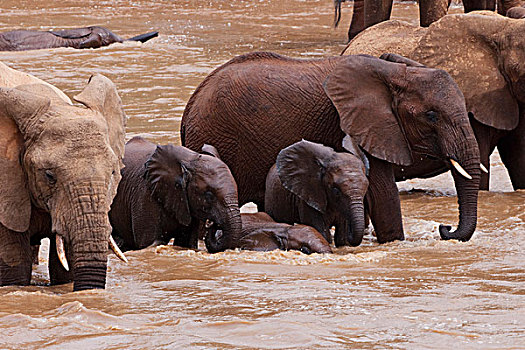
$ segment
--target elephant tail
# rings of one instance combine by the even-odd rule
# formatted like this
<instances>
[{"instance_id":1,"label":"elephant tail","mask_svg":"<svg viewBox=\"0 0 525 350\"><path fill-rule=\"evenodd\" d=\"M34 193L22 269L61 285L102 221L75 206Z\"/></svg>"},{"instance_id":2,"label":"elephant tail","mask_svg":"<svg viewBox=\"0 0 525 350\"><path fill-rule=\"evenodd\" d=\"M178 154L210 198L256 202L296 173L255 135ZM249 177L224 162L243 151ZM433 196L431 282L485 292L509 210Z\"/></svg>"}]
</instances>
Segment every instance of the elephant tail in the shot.
<instances>
[{"instance_id":1,"label":"elephant tail","mask_svg":"<svg viewBox=\"0 0 525 350\"><path fill-rule=\"evenodd\" d=\"M334 28L337 28L341 18L341 3L347 1L345 0L334 0L335 13L334 14Z\"/></svg>"},{"instance_id":2,"label":"elephant tail","mask_svg":"<svg viewBox=\"0 0 525 350\"><path fill-rule=\"evenodd\" d=\"M125 40L128 41L139 41L142 43L143 43L149 40L158 36L158 31L148 33L144 34L142 34Z\"/></svg>"}]
</instances>

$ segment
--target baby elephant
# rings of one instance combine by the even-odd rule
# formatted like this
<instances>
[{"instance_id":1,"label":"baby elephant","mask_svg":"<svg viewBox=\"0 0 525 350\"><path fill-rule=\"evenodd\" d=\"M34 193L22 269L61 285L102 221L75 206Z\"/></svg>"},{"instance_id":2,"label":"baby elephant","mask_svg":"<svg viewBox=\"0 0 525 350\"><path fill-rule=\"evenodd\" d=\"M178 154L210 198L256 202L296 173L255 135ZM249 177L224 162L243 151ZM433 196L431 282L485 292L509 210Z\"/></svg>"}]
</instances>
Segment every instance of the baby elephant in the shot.
<instances>
[{"instance_id":1,"label":"baby elephant","mask_svg":"<svg viewBox=\"0 0 525 350\"><path fill-rule=\"evenodd\" d=\"M203 147L205 154L200 154L181 146L168 145L158 146L140 137L135 137L126 144L124 160L125 167L122 171L122 177L109 216L113 230L112 234L122 250L130 250L141 249L154 244L167 244L172 237L175 245L191 248L197 248L199 228L201 222L206 222L206 227L210 230L221 229L224 234L213 244L217 251L234 248L232 244L238 241L241 233L241 218L238 204L236 183L228 167L219 159L215 148L209 145Z\"/></svg>"},{"instance_id":2,"label":"baby elephant","mask_svg":"<svg viewBox=\"0 0 525 350\"><path fill-rule=\"evenodd\" d=\"M336 152L331 148L323 145L303 140L284 149L279 153L276 163L270 170L266 179L265 210L275 221L290 223L298 222L316 228L331 243L330 227L336 226L335 239L336 246L349 245L356 246L361 243L365 227L364 197L368 189L367 171L365 165L369 163L366 158L358 148L353 145L348 135L343 144L346 149L353 153Z\"/></svg>"},{"instance_id":3,"label":"baby elephant","mask_svg":"<svg viewBox=\"0 0 525 350\"><path fill-rule=\"evenodd\" d=\"M332 253L329 243L326 240L317 230L309 226L296 224L292 225L276 222L267 214L263 212L251 214L242 213L242 238L237 242L237 247L244 250L265 251L269 251L278 249L283 250L298 250L306 254L317 253ZM221 231L216 231L219 236Z\"/></svg>"}]
</instances>

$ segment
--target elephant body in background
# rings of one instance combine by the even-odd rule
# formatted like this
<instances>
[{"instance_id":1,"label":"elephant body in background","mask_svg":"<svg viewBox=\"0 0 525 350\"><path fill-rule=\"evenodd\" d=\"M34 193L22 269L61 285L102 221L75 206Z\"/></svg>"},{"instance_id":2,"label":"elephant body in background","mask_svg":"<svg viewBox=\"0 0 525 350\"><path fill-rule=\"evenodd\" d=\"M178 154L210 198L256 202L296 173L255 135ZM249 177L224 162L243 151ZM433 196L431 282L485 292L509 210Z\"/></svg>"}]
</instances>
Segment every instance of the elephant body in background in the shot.
<instances>
[{"instance_id":1,"label":"elephant body in background","mask_svg":"<svg viewBox=\"0 0 525 350\"><path fill-rule=\"evenodd\" d=\"M253 53L236 57L215 70L200 84L190 99L183 114L181 128L182 144L191 149L198 150L206 143L212 143L219 151L223 160L231 169L239 187L239 203L255 202L261 210L264 206L265 179L279 152L284 148L303 139L323 144L343 152L342 142L346 132L363 150L370 162L368 199L371 220L380 243L404 238L398 192L394 179L393 164L409 166L413 161L413 151L424 152L447 163L451 159L464 167L472 179L465 179L458 171L453 170L460 206L460 220L457 232L449 232L448 227L440 227L441 237L468 240L474 232L477 218L477 197L480 171L477 145L469 123L462 93L445 71L389 62L369 56L337 57L305 60L290 58L271 53Z\"/></svg>"},{"instance_id":2,"label":"elephant body in background","mask_svg":"<svg viewBox=\"0 0 525 350\"><path fill-rule=\"evenodd\" d=\"M306 254L317 253L333 253L329 244L319 232L310 226L296 224L292 225L276 222L267 214L263 212L250 214L244 213L241 215L242 219L242 237L238 242L237 247L243 250L265 251L269 251L278 249L283 250L297 250Z\"/></svg>"},{"instance_id":3,"label":"elephant body in background","mask_svg":"<svg viewBox=\"0 0 525 350\"><path fill-rule=\"evenodd\" d=\"M363 30L376 24L390 19L393 0L355 0L354 3L352 19L348 34L348 40L352 39ZM420 26L427 27L434 22L446 15L451 2L451 0L419 0ZM496 8L496 0L462 0L465 13L482 10L487 10L494 11ZM519 6L522 0L498 0L498 13L505 15L508 9L515 6ZM333 0L336 4L336 17L341 15L337 13L340 6L341 0Z\"/></svg>"},{"instance_id":4,"label":"elephant body in background","mask_svg":"<svg viewBox=\"0 0 525 350\"><path fill-rule=\"evenodd\" d=\"M120 43L126 40L144 42L159 35L157 31L141 35L128 39L123 39L104 27L93 26L89 27L54 31L43 31L17 30L8 32L0 33L0 51L18 51L53 48L64 47L70 47L78 49L93 48L97 48L109 45L117 42Z\"/></svg>"},{"instance_id":5,"label":"elephant body in background","mask_svg":"<svg viewBox=\"0 0 525 350\"><path fill-rule=\"evenodd\" d=\"M463 92L470 115L470 121L478 143L482 164L490 171L489 158L496 146L511 178L514 189L525 189L525 40L522 34L525 30L525 21L511 19L489 12L476 13L446 16L429 28L419 28L400 21L388 21L369 28L349 43L344 54L369 54L378 56L385 52L393 52L417 61L429 67L441 68L450 73ZM446 171L447 167L443 163L434 161L421 155L415 159L418 164L409 168L399 166L396 170L396 178L400 180L416 177L430 177ZM482 174L480 188L484 190L489 190L489 174Z\"/></svg>"},{"instance_id":6,"label":"elephant body in background","mask_svg":"<svg viewBox=\"0 0 525 350\"><path fill-rule=\"evenodd\" d=\"M209 151L204 154L197 153L180 146L166 145L158 146L139 137L135 137L126 144L124 161L125 167L122 171L122 178L109 215L113 230L112 234L119 245L126 250L142 249L153 244L167 244L172 237L175 245L191 248L197 248L200 223L206 221L209 228L220 229L224 231L222 240L228 244L221 248L215 246L216 251L232 248L229 242L238 240L241 232L241 221L237 198L237 189L234 179L226 165ZM209 145L204 149L213 149Z\"/></svg>"},{"instance_id":7,"label":"elephant body in background","mask_svg":"<svg viewBox=\"0 0 525 350\"><path fill-rule=\"evenodd\" d=\"M108 79L100 75L92 76L84 90L74 98L88 108L73 106L67 97L54 87L26 74L10 69L2 64L0 96L0 285L25 285L30 283L32 257L31 244L37 245L43 237L49 237L51 242L49 264L51 284L63 283L74 280L74 290L105 287L108 247L111 243L108 213L119 182L124 151L125 115L114 84Z\"/></svg>"},{"instance_id":8,"label":"elephant body in background","mask_svg":"<svg viewBox=\"0 0 525 350\"><path fill-rule=\"evenodd\" d=\"M332 241L330 229L335 226L335 241L337 246L348 245L356 246L361 243L365 227L365 220L364 199L368 186L368 182L364 163L358 154L335 152L332 148L303 140L282 150L278 155L276 164L270 170L266 178L265 193L265 210L274 220L291 224L299 223L311 226L320 231L328 242Z\"/></svg>"}]
</instances>

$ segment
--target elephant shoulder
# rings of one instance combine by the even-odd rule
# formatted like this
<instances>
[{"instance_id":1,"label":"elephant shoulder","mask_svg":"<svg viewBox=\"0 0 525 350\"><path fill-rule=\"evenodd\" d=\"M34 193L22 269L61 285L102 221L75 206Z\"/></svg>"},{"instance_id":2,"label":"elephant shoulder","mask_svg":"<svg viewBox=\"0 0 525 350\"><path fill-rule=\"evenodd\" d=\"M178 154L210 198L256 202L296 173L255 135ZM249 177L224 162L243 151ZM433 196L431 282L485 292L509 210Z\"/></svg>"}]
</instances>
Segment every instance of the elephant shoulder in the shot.
<instances>
[{"instance_id":1,"label":"elephant shoulder","mask_svg":"<svg viewBox=\"0 0 525 350\"><path fill-rule=\"evenodd\" d=\"M84 38L88 36L92 33L92 28L88 27L86 28L80 28L70 29L55 31L50 31L50 33L58 37L65 39L79 39Z\"/></svg>"},{"instance_id":2,"label":"elephant shoulder","mask_svg":"<svg viewBox=\"0 0 525 350\"><path fill-rule=\"evenodd\" d=\"M366 29L354 38L347 46L343 52L342 55L363 54L367 54L378 57L384 53L395 53L407 57L411 56L412 52L428 29L419 27L406 22L398 20L390 20L378 24Z\"/></svg>"}]
</instances>

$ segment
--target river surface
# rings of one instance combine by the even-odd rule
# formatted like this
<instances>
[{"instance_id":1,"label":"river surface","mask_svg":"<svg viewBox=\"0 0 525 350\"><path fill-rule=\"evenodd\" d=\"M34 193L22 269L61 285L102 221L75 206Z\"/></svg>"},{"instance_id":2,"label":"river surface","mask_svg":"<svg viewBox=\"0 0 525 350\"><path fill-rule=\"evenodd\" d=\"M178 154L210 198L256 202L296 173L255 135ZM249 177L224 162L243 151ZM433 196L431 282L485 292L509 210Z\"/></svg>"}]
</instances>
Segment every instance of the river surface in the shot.
<instances>
[{"instance_id":1,"label":"river surface","mask_svg":"<svg viewBox=\"0 0 525 350\"><path fill-rule=\"evenodd\" d=\"M359 248L336 249L334 254L307 256L297 252L228 252L211 255L202 247L198 252L166 246L126 253L131 263L124 264L110 255L106 290L71 293L72 285L48 287L47 248L41 249L40 265L34 267L31 287L0 287L0 349L208 349L323 349L352 348L441 349L445 348L488 349L525 349L525 192L512 192L506 172L496 153L492 158L491 192L480 193L478 229L469 243L439 240L438 223L457 224L457 204L450 174L427 180L411 180L400 184L406 241L380 245L368 234ZM145 44L125 43L95 50L58 49L0 54L0 61L52 83L71 96L81 91L91 74L103 73L116 83L128 116L127 139L139 134L156 143L179 143L179 125L184 106L195 88L211 70L236 55L258 50L269 50L296 57L320 57L339 54L344 48L353 4L344 3L340 28L332 28L333 8L330 0L216 0L212 1L132 0L104 1L81 0L1 0L0 5L0 32L20 28L44 30L102 24L125 38L158 29L161 36ZM416 23L418 12L416 4L396 2L392 16ZM450 11L462 12L460 5Z\"/></svg>"}]
</instances>

